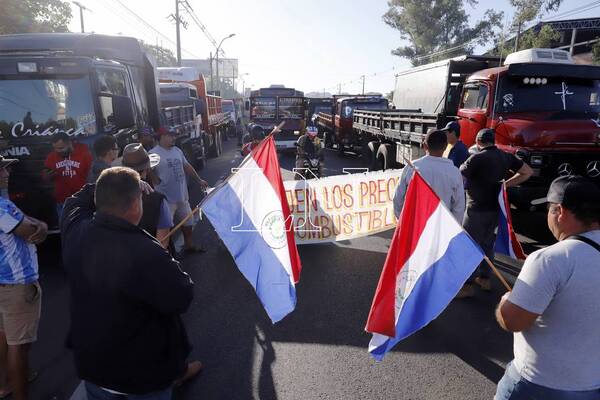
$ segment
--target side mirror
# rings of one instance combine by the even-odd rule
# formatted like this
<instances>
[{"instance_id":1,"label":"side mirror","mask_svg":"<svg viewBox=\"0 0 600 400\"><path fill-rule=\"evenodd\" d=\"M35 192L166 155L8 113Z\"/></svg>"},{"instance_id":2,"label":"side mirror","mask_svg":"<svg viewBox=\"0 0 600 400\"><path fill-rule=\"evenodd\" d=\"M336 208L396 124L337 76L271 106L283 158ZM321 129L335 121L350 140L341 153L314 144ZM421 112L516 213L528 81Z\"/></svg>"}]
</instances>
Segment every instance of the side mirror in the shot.
<instances>
[{"instance_id":1,"label":"side mirror","mask_svg":"<svg viewBox=\"0 0 600 400\"><path fill-rule=\"evenodd\" d=\"M125 96L112 96L112 104L113 108L115 124L118 129L122 129L131 127L135 125L135 121L132 103L130 98Z\"/></svg>"}]
</instances>

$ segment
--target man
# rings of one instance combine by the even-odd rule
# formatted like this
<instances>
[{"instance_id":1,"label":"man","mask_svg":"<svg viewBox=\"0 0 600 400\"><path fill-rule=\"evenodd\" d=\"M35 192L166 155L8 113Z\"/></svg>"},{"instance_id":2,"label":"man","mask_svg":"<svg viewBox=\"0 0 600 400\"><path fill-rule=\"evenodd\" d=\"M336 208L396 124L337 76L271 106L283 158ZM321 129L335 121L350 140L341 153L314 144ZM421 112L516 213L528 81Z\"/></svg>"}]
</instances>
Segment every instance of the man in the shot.
<instances>
[{"instance_id":1,"label":"man","mask_svg":"<svg viewBox=\"0 0 600 400\"><path fill-rule=\"evenodd\" d=\"M187 186L186 175L190 176L196 180L200 186L204 188L208 186L207 182L202 179L186 159L183 153L175 144L177 132L163 127L159 131L159 144L151 150L151 154L157 154L160 158L160 162L156 168L157 175L161 182L156 185L155 189L166 197L170 207L175 222L182 220L191 213L191 208L189 202L189 195ZM192 236L194 223L193 218L189 218L181 229L184 237L184 250L186 253L203 251L204 250L194 245Z\"/></svg>"},{"instance_id":2,"label":"man","mask_svg":"<svg viewBox=\"0 0 600 400\"><path fill-rule=\"evenodd\" d=\"M139 226L156 238L166 248L169 243L165 239L173 225L172 217L169 205L163 194L154 191L149 193L144 193L142 197L143 205L143 214ZM156 154L149 155L140 143L133 143L128 145L124 148L121 162L123 166L131 168L140 174L141 179L153 186L152 177L153 173L152 168L154 168L160 163L160 157Z\"/></svg>"},{"instance_id":3,"label":"man","mask_svg":"<svg viewBox=\"0 0 600 400\"><path fill-rule=\"evenodd\" d=\"M191 377L199 372L201 365L198 361L187 365L185 361L190 348L180 316L189 306L193 297L193 283L187 275L154 238L137 226L143 216L142 187L146 186L140 179L138 173L127 167L113 167L103 171L95 185L87 185L65 203L64 218L60 221L63 247L63 262L68 275L71 290L69 343L72 348L78 375L85 383L88 398L93 400L141 398L152 400L171 399L172 384L178 379Z\"/></svg>"},{"instance_id":4,"label":"man","mask_svg":"<svg viewBox=\"0 0 600 400\"><path fill-rule=\"evenodd\" d=\"M103 135L95 141L93 147L96 158L93 162L91 168L87 181L90 183L95 183L101 172L105 169L109 168L116 159L119 151L115 137L111 135Z\"/></svg>"},{"instance_id":5,"label":"man","mask_svg":"<svg viewBox=\"0 0 600 400\"><path fill-rule=\"evenodd\" d=\"M49 153L45 161L42 176L46 181L53 181L55 190L54 196L55 198L58 217L60 218L64 201L79 190L85 185L92 163L92 156L87 146L83 144L73 143L70 137L65 131L60 131L51 136L51 140L53 151Z\"/></svg>"},{"instance_id":6,"label":"man","mask_svg":"<svg viewBox=\"0 0 600 400\"><path fill-rule=\"evenodd\" d=\"M1 196L0 201L0 362L0 398L5 398L12 392L14 400L27 400L28 352L32 342L36 341L41 309L41 290L38 280L38 265L36 245L44 241L47 235L48 226L43 222L23 214L8 198ZM7 159L0 155L0 188L4 193L7 188L10 174L9 166L19 160Z\"/></svg>"},{"instance_id":7,"label":"man","mask_svg":"<svg viewBox=\"0 0 600 400\"><path fill-rule=\"evenodd\" d=\"M141 129L138 135L140 142L146 151L149 152L155 147L156 143L155 137L155 133L152 127L146 126Z\"/></svg>"},{"instance_id":8,"label":"man","mask_svg":"<svg viewBox=\"0 0 600 400\"><path fill-rule=\"evenodd\" d=\"M512 290L503 296L496 311L496 318L503 329L514 333L514 360L508 364L505 374L498 385L495 399L578 399L583 400L600 399L600 289L600 190L596 185L580 176L558 177L550 186L547 197L548 205L547 225L558 243L532 253L527 259Z\"/></svg>"},{"instance_id":9,"label":"man","mask_svg":"<svg viewBox=\"0 0 600 400\"><path fill-rule=\"evenodd\" d=\"M448 147L444 153L444 157L445 157L451 160L458 169L469 157L469 152L467 147L460 139L460 124L456 121L450 121L443 130L446 132L447 136L448 143Z\"/></svg>"},{"instance_id":10,"label":"man","mask_svg":"<svg viewBox=\"0 0 600 400\"><path fill-rule=\"evenodd\" d=\"M500 211L498 198L501 188L502 182L507 176L512 175L504 184L506 188L516 186L526 181L533 173L532 169L525 163L514 155L502 151L495 146L495 133L493 129L481 129L476 136L476 142L479 152L470 156L460 168L461 173L466 178L467 205L463 223L463 227L479 245L489 259L493 261L494 255L495 231L498 225L498 220ZM474 283L478 285L485 291L489 291L491 287L489 276L489 267L484 260L459 292L457 298L472 297L475 293Z\"/></svg>"},{"instance_id":11,"label":"man","mask_svg":"<svg viewBox=\"0 0 600 400\"><path fill-rule=\"evenodd\" d=\"M304 160L307 158L317 158L319 155L318 147L315 142L318 134L318 129L313 126L308 126L306 129L306 133L300 137L297 141L296 145L297 149L296 156L296 168L304 168Z\"/></svg>"},{"instance_id":12,"label":"man","mask_svg":"<svg viewBox=\"0 0 600 400\"><path fill-rule=\"evenodd\" d=\"M465 209L465 198L464 193L463 180L459 171L450 160L442 157L443 152L447 145L447 140L445 132L441 130L431 130L427 133L424 144L427 155L414 161L413 165L449 209L458 221L462 221ZM404 202L407 189L414 172L413 167L407 166L402 170L401 178L395 193L393 202L396 218L399 218Z\"/></svg>"}]
</instances>

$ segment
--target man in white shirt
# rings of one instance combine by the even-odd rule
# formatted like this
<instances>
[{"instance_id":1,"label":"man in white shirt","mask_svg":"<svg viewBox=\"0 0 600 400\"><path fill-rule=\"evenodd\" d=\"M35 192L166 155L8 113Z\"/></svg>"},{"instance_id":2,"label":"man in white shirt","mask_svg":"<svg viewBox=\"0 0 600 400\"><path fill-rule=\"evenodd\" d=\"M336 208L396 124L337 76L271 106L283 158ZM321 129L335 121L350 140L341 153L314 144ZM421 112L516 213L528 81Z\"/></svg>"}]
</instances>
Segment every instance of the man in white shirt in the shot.
<instances>
[{"instance_id":1,"label":"man in white shirt","mask_svg":"<svg viewBox=\"0 0 600 400\"><path fill-rule=\"evenodd\" d=\"M186 175L192 177L203 189L209 185L201 178L185 157L183 153L175 144L177 133L173 130L162 127L158 130L159 138L159 144L150 151L151 154L158 154L160 157L160 163L156 166L155 170L161 182L155 186L155 190L164 195L170 207L175 222L181 221L192 212L189 202L189 195L187 185ZM190 218L181 229L184 237L184 248L185 252L191 252L204 251L200 247L194 246L192 234L194 220Z\"/></svg>"},{"instance_id":2,"label":"man in white shirt","mask_svg":"<svg viewBox=\"0 0 600 400\"><path fill-rule=\"evenodd\" d=\"M595 400L600 399L600 272L600 190L595 184L580 176L564 176L556 179L550 187L547 198L548 204L547 224L558 243L532 253L527 259L512 290L503 296L496 311L496 318L502 328L514 334L514 360L507 365L506 371L497 388L495 400L546 399L566 399Z\"/></svg>"},{"instance_id":3,"label":"man in white shirt","mask_svg":"<svg viewBox=\"0 0 600 400\"><path fill-rule=\"evenodd\" d=\"M427 155L414 161L413 165L442 201L460 223L462 221L465 209L465 197L463 181L460 171L456 168L451 160L442 157L447 145L447 137L445 132L441 130L431 130L427 133L424 144ZM407 165L402 172L400 181L396 190L393 202L396 218L399 218L404 202L407 189L414 172L413 168Z\"/></svg>"}]
</instances>

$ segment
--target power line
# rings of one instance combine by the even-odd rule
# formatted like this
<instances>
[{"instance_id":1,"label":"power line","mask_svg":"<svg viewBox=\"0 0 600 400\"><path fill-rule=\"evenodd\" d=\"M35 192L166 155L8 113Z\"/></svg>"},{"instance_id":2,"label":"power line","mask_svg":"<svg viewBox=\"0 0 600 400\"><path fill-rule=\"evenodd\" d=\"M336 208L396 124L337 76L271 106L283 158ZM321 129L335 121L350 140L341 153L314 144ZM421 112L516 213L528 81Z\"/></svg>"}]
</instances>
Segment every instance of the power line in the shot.
<instances>
[{"instance_id":1,"label":"power line","mask_svg":"<svg viewBox=\"0 0 600 400\"><path fill-rule=\"evenodd\" d=\"M140 22L152 31L176 47L176 42L169 38L169 37L158 30L135 12L128 7L120 0L113 0L126 10L132 15ZM190 51L186 49L182 48L182 50L196 58L201 58Z\"/></svg>"},{"instance_id":2,"label":"power line","mask_svg":"<svg viewBox=\"0 0 600 400\"><path fill-rule=\"evenodd\" d=\"M214 38L210 33L206 27L199 19L195 13L193 9L187 0L181 0L181 4L182 4L185 10L190 17L214 47L217 48L218 44ZM223 49L220 49L220 52L223 57L226 57Z\"/></svg>"}]
</instances>

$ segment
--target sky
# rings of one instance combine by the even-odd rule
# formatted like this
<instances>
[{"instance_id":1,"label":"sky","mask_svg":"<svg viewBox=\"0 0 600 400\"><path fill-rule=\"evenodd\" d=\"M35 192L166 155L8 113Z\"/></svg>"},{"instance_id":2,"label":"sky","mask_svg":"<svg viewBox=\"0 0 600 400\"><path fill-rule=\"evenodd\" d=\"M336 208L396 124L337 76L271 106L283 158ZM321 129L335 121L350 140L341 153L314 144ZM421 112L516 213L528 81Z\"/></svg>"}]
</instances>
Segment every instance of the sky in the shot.
<instances>
[{"instance_id":1,"label":"sky","mask_svg":"<svg viewBox=\"0 0 600 400\"><path fill-rule=\"evenodd\" d=\"M243 85L256 89L274 84L282 84L308 93L313 91L337 93L341 86L342 92L353 93L362 91L362 76L365 75L365 92L387 93L394 89L394 74L411 66L407 60L391 55L391 50L403 44L399 32L383 23L382 16L388 9L387 0L188 0L198 19L217 42L233 32L235 36L223 42L222 48L228 57L239 59L239 73L243 75L237 82L240 92ZM90 10L84 12L85 32L132 36L153 44L158 44L175 51L175 26L167 17L175 11L175 0L78 0ZM208 58L215 48L188 15L181 15L188 23L188 28L181 30L182 58ZM508 0L480 0L476 7L464 6L474 24L489 7L504 12L506 21L510 20L512 11ZM546 15L543 19L552 19L553 15L589 4L592 0L564 0L557 12ZM600 3L594 9L571 15L567 18L600 17ZM72 4L73 15L69 30L80 32L79 8ZM125 9L124 5L155 29L151 29Z\"/></svg>"}]
</instances>

